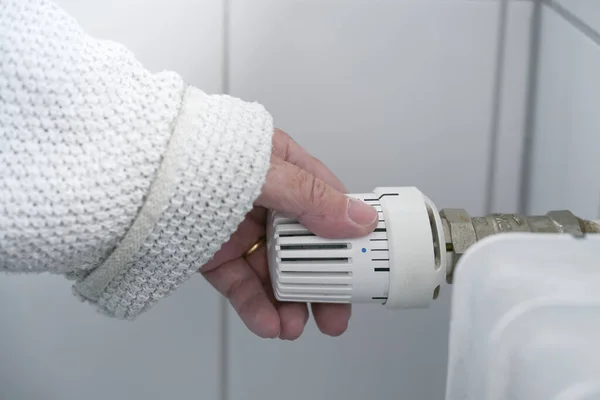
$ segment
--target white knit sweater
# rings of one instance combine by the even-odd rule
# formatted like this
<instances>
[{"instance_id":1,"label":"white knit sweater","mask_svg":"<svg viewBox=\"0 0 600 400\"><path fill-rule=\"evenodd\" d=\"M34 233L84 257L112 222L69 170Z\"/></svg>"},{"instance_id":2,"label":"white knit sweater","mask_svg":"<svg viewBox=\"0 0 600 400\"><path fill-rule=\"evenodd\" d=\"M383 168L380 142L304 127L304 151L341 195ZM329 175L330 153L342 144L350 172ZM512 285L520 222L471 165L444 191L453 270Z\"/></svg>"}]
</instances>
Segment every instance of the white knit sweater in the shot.
<instances>
[{"instance_id":1,"label":"white knit sweater","mask_svg":"<svg viewBox=\"0 0 600 400\"><path fill-rule=\"evenodd\" d=\"M206 263L237 228L259 194L269 166L273 125L271 117L263 107L226 96L210 96L186 84L173 72L152 73L143 68L129 51L119 44L88 37L71 17L48 0L0 0L0 270L11 272L48 272L62 274L75 281L74 290L79 297L96 305L100 311L114 317L132 319L174 290Z\"/></svg>"}]
</instances>

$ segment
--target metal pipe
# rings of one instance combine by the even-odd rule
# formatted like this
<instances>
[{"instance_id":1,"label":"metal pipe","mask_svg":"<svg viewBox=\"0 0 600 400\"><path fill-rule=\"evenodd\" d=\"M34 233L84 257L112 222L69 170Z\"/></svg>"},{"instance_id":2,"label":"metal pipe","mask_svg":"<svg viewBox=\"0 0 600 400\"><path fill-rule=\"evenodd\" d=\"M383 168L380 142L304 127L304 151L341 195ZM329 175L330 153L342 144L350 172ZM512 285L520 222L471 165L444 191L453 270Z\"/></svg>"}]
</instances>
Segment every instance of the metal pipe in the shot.
<instances>
[{"instance_id":1,"label":"metal pipe","mask_svg":"<svg viewBox=\"0 0 600 400\"><path fill-rule=\"evenodd\" d=\"M446 251L449 263L447 278L448 283L452 283L452 277L456 264L467 249L477 242L489 236L502 233L519 232L565 234L581 237L587 234L600 234L600 221L593 221L580 218L569 211L553 211L541 216L524 216L517 214L492 214L482 217L470 217L466 211L461 209L444 209L439 212L444 230Z\"/></svg>"}]
</instances>

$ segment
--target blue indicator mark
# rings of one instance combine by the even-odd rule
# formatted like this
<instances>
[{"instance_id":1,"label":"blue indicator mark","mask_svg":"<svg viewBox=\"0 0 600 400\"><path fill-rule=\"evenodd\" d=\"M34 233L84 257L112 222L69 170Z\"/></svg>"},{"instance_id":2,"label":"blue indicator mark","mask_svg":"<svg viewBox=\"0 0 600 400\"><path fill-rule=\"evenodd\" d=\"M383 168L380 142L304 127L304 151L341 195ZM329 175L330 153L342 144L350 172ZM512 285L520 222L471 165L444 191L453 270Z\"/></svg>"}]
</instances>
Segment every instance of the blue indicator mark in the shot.
<instances>
[{"instance_id":1,"label":"blue indicator mark","mask_svg":"<svg viewBox=\"0 0 600 400\"><path fill-rule=\"evenodd\" d=\"M363 248L361 249L362 253L366 253L367 251L367 249L365 248Z\"/></svg>"}]
</instances>

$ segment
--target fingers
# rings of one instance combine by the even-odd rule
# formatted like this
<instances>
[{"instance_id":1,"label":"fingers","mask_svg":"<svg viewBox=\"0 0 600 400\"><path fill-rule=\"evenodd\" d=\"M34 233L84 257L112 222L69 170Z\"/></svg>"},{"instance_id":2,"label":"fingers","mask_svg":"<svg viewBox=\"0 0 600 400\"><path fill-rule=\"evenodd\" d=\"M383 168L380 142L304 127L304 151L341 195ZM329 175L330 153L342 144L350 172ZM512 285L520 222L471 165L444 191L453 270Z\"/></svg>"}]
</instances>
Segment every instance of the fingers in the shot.
<instances>
[{"instance_id":1,"label":"fingers","mask_svg":"<svg viewBox=\"0 0 600 400\"><path fill-rule=\"evenodd\" d=\"M297 219L308 229L318 236L334 238L344 238L365 236L374 230L378 222L378 214L374 208L361 201L352 199L303 169L273 156L262 194L257 201L259 205L282 213L291 218Z\"/></svg>"},{"instance_id":2,"label":"fingers","mask_svg":"<svg viewBox=\"0 0 600 400\"><path fill-rule=\"evenodd\" d=\"M247 258L247 261L259 278L264 284L265 289L270 299L275 306L279 314L280 326L279 338L286 340L295 340L299 338L303 332L309 317L307 305L303 303L280 303L276 300L272 289L267 262L267 256L266 247L264 246Z\"/></svg>"},{"instance_id":3,"label":"fingers","mask_svg":"<svg viewBox=\"0 0 600 400\"><path fill-rule=\"evenodd\" d=\"M307 305L303 303L279 303L277 307L281 323L281 328L279 338L286 340L295 340L299 338L303 332L309 317Z\"/></svg>"},{"instance_id":4,"label":"fingers","mask_svg":"<svg viewBox=\"0 0 600 400\"><path fill-rule=\"evenodd\" d=\"M303 332L309 317L308 308L305 303L277 302L272 291L267 262L267 256L266 249L264 246L249 257L247 261L258 277L263 282L269 298L275 305L279 314L280 324L280 331L279 338L286 340L294 340L300 337ZM322 333L332 336L338 336L344 333L347 327L351 314L351 308L350 304L313 304L312 307L314 318L319 329Z\"/></svg>"},{"instance_id":5,"label":"fingers","mask_svg":"<svg viewBox=\"0 0 600 400\"><path fill-rule=\"evenodd\" d=\"M343 193L347 192L346 188L340 180L319 160L310 154L293 140L291 137L281 130L276 129L273 138L273 154L279 158L303 169L311 174L315 177L323 181L337 190Z\"/></svg>"},{"instance_id":6,"label":"fingers","mask_svg":"<svg viewBox=\"0 0 600 400\"><path fill-rule=\"evenodd\" d=\"M223 295L228 299L248 329L259 337L266 338L275 338L279 336L281 331L281 321L277 310L268 296L262 283L256 274L243 258L238 258L219 267L204 273L205 278Z\"/></svg>"},{"instance_id":7,"label":"fingers","mask_svg":"<svg viewBox=\"0 0 600 400\"><path fill-rule=\"evenodd\" d=\"M217 268L203 273L204 277L223 295L228 299L236 312L250 331L262 338L278 338L288 340L295 340L300 337L308 320L308 310L306 304L296 303L277 303L272 295L264 251L261 258L257 251L252 257L254 264L260 263L252 268L243 257L226 263Z\"/></svg>"},{"instance_id":8,"label":"fingers","mask_svg":"<svg viewBox=\"0 0 600 400\"><path fill-rule=\"evenodd\" d=\"M342 334L346 331L351 315L351 304L312 304L312 309L315 321L320 331L325 334L332 336L338 336Z\"/></svg>"}]
</instances>

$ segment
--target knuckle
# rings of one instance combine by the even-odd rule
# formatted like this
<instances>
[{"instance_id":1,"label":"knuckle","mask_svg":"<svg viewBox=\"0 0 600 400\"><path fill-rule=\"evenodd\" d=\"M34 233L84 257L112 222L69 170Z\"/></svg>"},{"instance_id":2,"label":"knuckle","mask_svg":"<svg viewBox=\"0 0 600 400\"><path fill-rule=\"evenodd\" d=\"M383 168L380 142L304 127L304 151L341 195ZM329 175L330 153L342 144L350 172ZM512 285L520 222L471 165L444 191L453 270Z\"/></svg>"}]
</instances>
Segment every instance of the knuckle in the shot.
<instances>
[{"instance_id":1,"label":"knuckle","mask_svg":"<svg viewBox=\"0 0 600 400\"><path fill-rule=\"evenodd\" d=\"M297 184L296 186L299 192L298 196L302 201L304 210L304 214L308 213L312 214L317 209L321 208L326 204L327 196L327 185L322 181L316 178L304 170L299 169L296 174L295 179Z\"/></svg>"},{"instance_id":2,"label":"knuckle","mask_svg":"<svg viewBox=\"0 0 600 400\"><path fill-rule=\"evenodd\" d=\"M305 171L301 169L297 169L293 177L294 186L297 191L296 197L303 200L309 202L310 195L308 194L310 190L310 186L312 185L311 179L312 177Z\"/></svg>"},{"instance_id":3,"label":"knuckle","mask_svg":"<svg viewBox=\"0 0 600 400\"><path fill-rule=\"evenodd\" d=\"M327 204L327 200L328 188L326 184L321 180L313 177L310 182L309 200L311 205L313 205L313 207L320 208Z\"/></svg>"}]
</instances>

